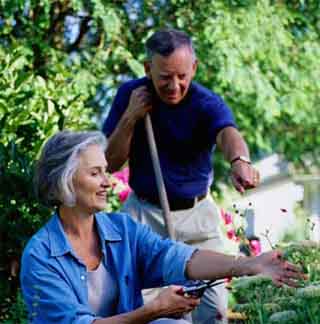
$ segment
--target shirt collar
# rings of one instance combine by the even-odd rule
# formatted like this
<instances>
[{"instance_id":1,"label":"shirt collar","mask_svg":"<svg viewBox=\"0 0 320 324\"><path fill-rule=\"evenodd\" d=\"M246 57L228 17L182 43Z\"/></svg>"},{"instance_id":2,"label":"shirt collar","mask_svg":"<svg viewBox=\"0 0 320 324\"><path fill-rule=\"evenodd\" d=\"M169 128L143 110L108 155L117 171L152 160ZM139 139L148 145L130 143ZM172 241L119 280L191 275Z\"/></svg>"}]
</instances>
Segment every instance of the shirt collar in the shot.
<instances>
[{"instance_id":1,"label":"shirt collar","mask_svg":"<svg viewBox=\"0 0 320 324\"><path fill-rule=\"evenodd\" d=\"M112 216L112 214L108 214L104 212L100 212L100 213L95 214L95 218L100 238L105 241L109 241L113 242L122 240L119 230L116 227L111 218L112 217L117 217L116 215Z\"/></svg>"},{"instance_id":2,"label":"shirt collar","mask_svg":"<svg viewBox=\"0 0 320 324\"><path fill-rule=\"evenodd\" d=\"M50 244L51 256L55 257L60 256L73 251L62 225L57 213L55 213L52 218L48 221L47 227L49 239ZM100 239L104 241L110 241L112 242L117 241L121 241L122 239L119 233L112 222L108 214L102 212L94 215L96 222Z\"/></svg>"}]
</instances>

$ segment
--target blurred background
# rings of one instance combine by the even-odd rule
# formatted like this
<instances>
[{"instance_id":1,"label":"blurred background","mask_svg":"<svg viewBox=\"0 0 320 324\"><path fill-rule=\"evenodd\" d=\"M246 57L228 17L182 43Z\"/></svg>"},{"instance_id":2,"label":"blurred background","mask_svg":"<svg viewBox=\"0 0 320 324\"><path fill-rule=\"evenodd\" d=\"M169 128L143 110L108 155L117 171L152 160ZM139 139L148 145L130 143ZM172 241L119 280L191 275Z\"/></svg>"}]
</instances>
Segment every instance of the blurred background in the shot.
<instances>
[{"instance_id":1,"label":"blurred background","mask_svg":"<svg viewBox=\"0 0 320 324\"><path fill-rule=\"evenodd\" d=\"M263 251L280 242L320 239L320 133L318 129L320 118L320 0L112 0L0 0L0 323L25 323L26 315L19 291L18 274L21 251L27 240L50 217L50 211L39 205L33 197L32 184L33 164L44 141L55 132L62 129L99 129L110 108L113 97L119 85L130 78L143 76L144 44L147 37L161 27L174 27L185 31L193 38L199 63L196 80L221 95L232 109L239 127L249 146L255 166L261 171L261 186L241 197L230 188L229 167L220 154L215 156L215 183L211 191L223 209L234 215L242 209L244 222L235 225L244 229L245 236L258 239ZM123 200L117 190L110 193L110 210L118 209ZM236 237L226 235L228 241L239 244Z\"/></svg>"}]
</instances>

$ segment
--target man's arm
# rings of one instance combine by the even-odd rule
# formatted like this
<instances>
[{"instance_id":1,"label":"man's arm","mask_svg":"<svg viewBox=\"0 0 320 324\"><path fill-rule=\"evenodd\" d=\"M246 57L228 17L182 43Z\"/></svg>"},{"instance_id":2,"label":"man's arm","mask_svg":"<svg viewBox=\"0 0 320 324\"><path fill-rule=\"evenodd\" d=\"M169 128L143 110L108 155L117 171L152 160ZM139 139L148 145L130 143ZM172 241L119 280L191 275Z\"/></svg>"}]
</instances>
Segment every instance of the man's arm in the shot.
<instances>
[{"instance_id":1,"label":"man's arm","mask_svg":"<svg viewBox=\"0 0 320 324\"><path fill-rule=\"evenodd\" d=\"M246 143L240 133L236 128L232 127L225 127L218 133L216 141L218 146L224 154L225 159L231 163L231 174L233 183L235 187L239 192L243 193L247 189L256 187L259 183L259 174L257 170L253 168L251 164L241 159L235 159L241 157L246 157L250 162L250 157L248 148Z\"/></svg>"},{"instance_id":2,"label":"man's arm","mask_svg":"<svg viewBox=\"0 0 320 324\"><path fill-rule=\"evenodd\" d=\"M130 151L131 143L135 126L137 121L143 118L146 114L151 108L151 98L150 94L145 86L143 86L136 89L132 92L128 106L110 137L108 139L108 145L106 153L106 159L108 162L108 171L113 172L121 168L123 164L127 161Z\"/></svg>"}]
</instances>

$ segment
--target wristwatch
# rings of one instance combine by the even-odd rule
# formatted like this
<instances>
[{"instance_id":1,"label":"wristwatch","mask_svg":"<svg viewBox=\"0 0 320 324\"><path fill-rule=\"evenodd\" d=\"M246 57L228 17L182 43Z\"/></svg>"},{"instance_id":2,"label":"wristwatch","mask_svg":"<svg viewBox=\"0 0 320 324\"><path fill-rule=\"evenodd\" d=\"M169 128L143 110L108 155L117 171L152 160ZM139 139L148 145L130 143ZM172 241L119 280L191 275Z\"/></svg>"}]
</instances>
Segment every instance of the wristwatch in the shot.
<instances>
[{"instance_id":1,"label":"wristwatch","mask_svg":"<svg viewBox=\"0 0 320 324\"><path fill-rule=\"evenodd\" d=\"M238 156L231 160L230 163L231 165L235 162L239 160L249 164L251 164L251 161L248 157L240 155L241 156Z\"/></svg>"}]
</instances>

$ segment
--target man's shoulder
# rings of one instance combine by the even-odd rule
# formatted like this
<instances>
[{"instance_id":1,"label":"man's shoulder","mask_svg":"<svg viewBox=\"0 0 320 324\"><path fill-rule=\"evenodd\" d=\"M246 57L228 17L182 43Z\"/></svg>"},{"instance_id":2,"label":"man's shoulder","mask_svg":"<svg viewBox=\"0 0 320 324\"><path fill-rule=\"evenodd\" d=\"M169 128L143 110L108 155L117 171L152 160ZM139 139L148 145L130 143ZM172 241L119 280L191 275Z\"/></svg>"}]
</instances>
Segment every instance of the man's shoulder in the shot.
<instances>
[{"instance_id":1,"label":"man's shoulder","mask_svg":"<svg viewBox=\"0 0 320 324\"><path fill-rule=\"evenodd\" d=\"M148 80L147 77L141 77L143 78L134 79L127 81L121 84L119 88L119 91L124 92L131 92L135 89L141 86L146 85L148 84Z\"/></svg>"},{"instance_id":2,"label":"man's shoulder","mask_svg":"<svg viewBox=\"0 0 320 324\"><path fill-rule=\"evenodd\" d=\"M216 93L208 88L198 83L193 81L191 86L192 96L194 99L200 102L206 102L210 101L215 102L219 102L222 100L220 96Z\"/></svg>"}]
</instances>

